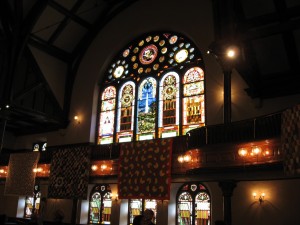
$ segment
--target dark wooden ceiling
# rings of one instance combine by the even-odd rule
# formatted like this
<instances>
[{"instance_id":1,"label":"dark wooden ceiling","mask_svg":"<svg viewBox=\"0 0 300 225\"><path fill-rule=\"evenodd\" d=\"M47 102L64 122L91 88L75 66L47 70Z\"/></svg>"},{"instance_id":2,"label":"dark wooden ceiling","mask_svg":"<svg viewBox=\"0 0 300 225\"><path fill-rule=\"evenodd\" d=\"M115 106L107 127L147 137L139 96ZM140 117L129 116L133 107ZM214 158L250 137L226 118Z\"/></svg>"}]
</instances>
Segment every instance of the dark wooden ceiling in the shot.
<instances>
[{"instance_id":1,"label":"dark wooden ceiling","mask_svg":"<svg viewBox=\"0 0 300 225\"><path fill-rule=\"evenodd\" d=\"M0 124L1 130L5 130L18 135L38 133L63 129L68 125L69 111L73 84L78 66L82 57L98 32L115 16L138 0L40 0L0 0ZM250 97L263 99L300 93L299 71L300 35L300 0L212 0L214 13L216 41L219 45L225 45L229 43L238 43L241 50L241 56L235 67L249 87L246 91ZM64 93L63 106L59 103L31 51L31 46L62 61L67 65L66 82Z\"/></svg>"}]
</instances>

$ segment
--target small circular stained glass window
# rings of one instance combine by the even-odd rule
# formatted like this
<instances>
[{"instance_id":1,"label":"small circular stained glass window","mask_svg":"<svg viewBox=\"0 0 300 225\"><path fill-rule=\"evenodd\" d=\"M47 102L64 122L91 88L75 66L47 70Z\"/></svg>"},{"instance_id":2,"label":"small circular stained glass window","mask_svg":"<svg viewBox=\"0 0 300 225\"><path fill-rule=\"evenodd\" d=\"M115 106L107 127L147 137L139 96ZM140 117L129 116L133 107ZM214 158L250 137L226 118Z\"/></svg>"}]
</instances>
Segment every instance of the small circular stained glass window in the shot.
<instances>
[{"instance_id":1,"label":"small circular stained glass window","mask_svg":"<svg viewBox=\"0 0 300 225\"><path fill-rule=\"evenodd\" d=\"M149 45L147 46L140 52L139 59L142 64L146 65L151 63L156 59L158 51L157 47L154 45Z\"/></svg>"},{"instance_id":2,"label":"small circular stained glass window","mask_svg":"<svg viewBox=\"0 0 300 225\"><path fill-rule=\"evenodd\" d=\"M177 63L180 63L184 61L188 56L188 51L185 49L183 49L179 51L175 54L175 59Z\"/></svg>"},{"instance_id":3,"label":"small circular stained glass window","mask_svg":"<svg viewBox=\"0 0 300 225\"><path fill-rule=\"evenodd\" d=\"M113 74L115 78L119 78L121 75L122 77L122 75L124 71L124 67L123 66L119 66L114 70Z\"/></svg>"}]
</instances>

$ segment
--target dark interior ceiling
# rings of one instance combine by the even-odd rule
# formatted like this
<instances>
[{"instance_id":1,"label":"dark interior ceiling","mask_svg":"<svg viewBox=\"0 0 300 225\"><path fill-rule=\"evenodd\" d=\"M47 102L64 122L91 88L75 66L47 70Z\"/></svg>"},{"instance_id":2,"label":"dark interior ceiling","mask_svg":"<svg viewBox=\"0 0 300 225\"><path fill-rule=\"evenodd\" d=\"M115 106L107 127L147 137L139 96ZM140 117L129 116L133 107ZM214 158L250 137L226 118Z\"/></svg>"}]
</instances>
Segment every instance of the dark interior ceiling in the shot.
<instances>
[{"instance_id":1,"label":"dark interior ceiling","mask_svg":"<svg viewBox=\"0 0 300 225\"><path fill-rule=\"evenodd\" d=\"M11 132L17 135L30 134L58 130L66 127L68 123L69 112L72 88L78 66L84 53L99 31L115 16L139 0L0 0L0 115L1 129ZM235 66L249 87L246 91L250 97L263 99L296 94L300 93L299 71L300 37L300 0L212 0L215 22L216 43L220 45L232 42L239 43L242 55ZM62 61L67 65L66 83L64 97L64 105L61 106L53 93L31 51L29 47L33 47Z\"/></svg>"}]
</instances>

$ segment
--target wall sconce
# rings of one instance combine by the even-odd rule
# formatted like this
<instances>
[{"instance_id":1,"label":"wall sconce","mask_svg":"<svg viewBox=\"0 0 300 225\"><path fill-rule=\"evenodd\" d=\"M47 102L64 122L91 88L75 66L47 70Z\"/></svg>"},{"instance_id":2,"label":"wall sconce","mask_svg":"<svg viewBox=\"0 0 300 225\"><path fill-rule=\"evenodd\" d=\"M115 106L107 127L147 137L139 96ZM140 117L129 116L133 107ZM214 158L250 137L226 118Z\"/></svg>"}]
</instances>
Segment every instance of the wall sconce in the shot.
<instances>
[{"instance_id":1,"label":"wall sconce","mask_svg":"<svg viewBox=\"0 0 300 225\"><path fill-rule=\"evenodd\" d=\"M112 194L112 200L114 196L115 197L114 200L116 201L120 200L118 198L118 194L116 193L117 194Z\"/></svg>"},{"instance_id":2,"label":"wall sconce","mask_svg":"<svg viewBox=\"0 0 300 225\"><path fill-rule=\"evenodd\" d=\"M258 200L261 205L264 201L265 193L261 193L258 199ZM255 200L257 197L257 193L254 192L252 195Z\"/></svg>"},{"instance_id":3,"label":"wall sconce","mask_svg":"<svg viewBox=\"0 0 300 225\"><path fill-rule=\"evenodd\" d=\"M82 123L81 122L80 117L77 115L74 116L74 121L78 124Z\"/></svg>"},{"instance_id":4,"label":"wall sconce","mask_svg":"<svg viewBox=\"0 0 300 225\"><path fill-rule=\"evenodd\" d=\"M257 155L261 153L261 148L257 146L254 146L252 149L251 154L253 155Z\"/></svg>"},{"instance_id":5,"label":"wall sconce","mask_svg":"<svg viewBox=\"0 0 300 225\"><path fill-rule=\"evenodd\" d=\"M177 159L179 163L188 162L192 161L191 160L191 155L189 154L185 154L183 155L179 155Z\"/></svg>"},{"instance_id":6,"label":"wall sconce","mask_svg":"<svg viewBox=\"0 0 300 225\"><path fill-rule=\"evenodd\" d=\"M38 167L36 168L34 168L33 171L35 173L42 172L44 170L42 168Z\"/></svg>"}]
</instances>

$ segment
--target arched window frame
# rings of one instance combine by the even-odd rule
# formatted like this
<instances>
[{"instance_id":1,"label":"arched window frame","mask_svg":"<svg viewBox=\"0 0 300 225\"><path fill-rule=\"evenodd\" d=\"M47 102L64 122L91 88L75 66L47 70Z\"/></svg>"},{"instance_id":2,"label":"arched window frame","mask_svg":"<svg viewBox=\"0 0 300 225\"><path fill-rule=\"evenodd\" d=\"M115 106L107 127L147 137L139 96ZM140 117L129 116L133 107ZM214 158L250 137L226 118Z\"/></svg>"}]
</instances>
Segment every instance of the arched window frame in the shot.
<instances>
[{"instance_id":1,"label":"arched window frame","mask_svg":"<svg viewBox=\"0 0 300 225\"><path fill-rule=\"evenodd\" d=\"M186 71L194 67L199 67L204 72L204 64L201 53L192 41L180 34L173 32L153 32L148 34L143 35L135 40L122 50L119 53L112 62L106 72L102 85L105 87L111 85L118 87L123 83L130 81L136 84L135 108L134 112L137 119L138 114L137 110L138 104L138 91L140 82L149 77L153 77L157 82L157 90L156 97L159 102L159 87L161 79L165 74L172 71L177 73L179 77L178 89L179 101L177 109L179 114L176 118L176 123L174 127L170 126L162 127L158 126L160 110L158 106L156 110L155 127L155 131L141 138L138 129L138 119L132 121L134 124L132 134L130 131L129 138L125 138L120 141L118 134L118 127L117 123L119 119L116 117L115 122L113 140L109 142L101 142L102 138L98 131L97 144L105 144L115 142L135 141L140 140L167 137L177 135L184 135L190 130L201 126L205 126L205 101L205 92L201 94L203 112L201 115L201 121L197 124L183 124L184 97L183 94L183 77ZM119 102L121 89L117 89L117 97L116 102ZM101 123L99 122L98 129L101 130ZM203 78L203 86L205 81ZM168 134L167 129L170 129Z\"/></svg>"},{"instance_id":2,"label":"arched window frame","mask_svg":"<svg viewBox=\"0 0 300 225\"><path fill-rule=\"evenodd\" d=\"M128 210L128 224L131 225L132 225L134 218L138 215L142 215L145 210L147 209L151 209L154 213L154 224L156 224L157 210L157 204L158 204L157 200L153 199L129 199ZM135 207L133 209L133 205L134 203Z\"/></svg>"},{"instance_id":3,"label":"arched window frame","mask_svg":"<svg viewBox=\"0 0 300 225\"><path fill-rule=\"evenodd\" d=\"M210 194L207 188L201 183L196 182L194 183L186 183L181 186L178 191L176 197L176 225L197 225L201 224L206 225L211 225L211 209L210 198L211 200ZM187 203L182 205L181 202L185 202Z\"/></svg>"},{"instance_id":4,"label":"arched window frame","mask_svg":"<svg viewBox=\"0 0 300 225\"><path fill-rule=\"evenodd\" d=\"M41 200L41 196L40 187L37 183L34 187L33 194L32 196L26 196L25 199L24 216L24 218L32 218L33 216L39 209L40 204Z\"/></svg>"},{"instance_id":5,"label":"arched window frame","mask_svg":"<svg viewBox=\"0 0 300 225\"><path fill-rule=\"evenodd\" d=\"M88 223L91 224L111 224L112 195L110 186L107 184L102 184L98 185L95 185L90 194L89 201L89 214ZM96 194L100 200L96 203L94 200Z\"/></svg>"}]
</instances>

